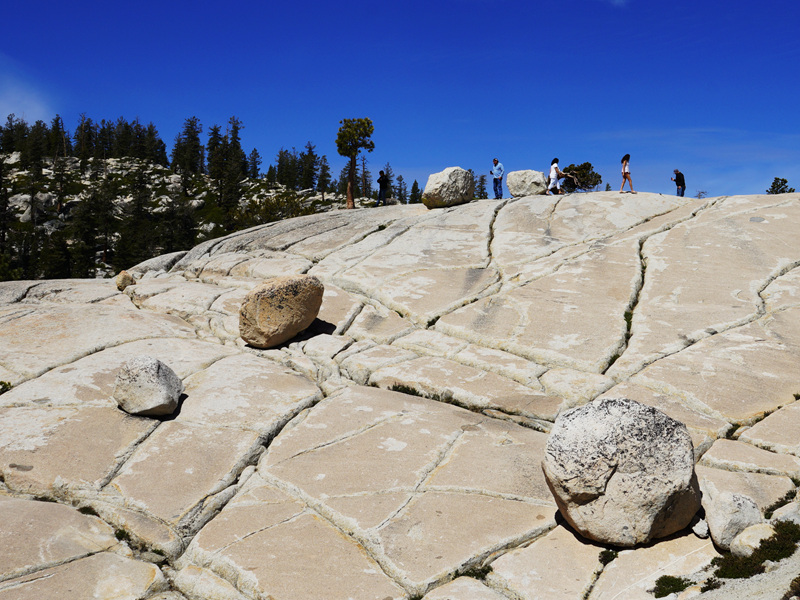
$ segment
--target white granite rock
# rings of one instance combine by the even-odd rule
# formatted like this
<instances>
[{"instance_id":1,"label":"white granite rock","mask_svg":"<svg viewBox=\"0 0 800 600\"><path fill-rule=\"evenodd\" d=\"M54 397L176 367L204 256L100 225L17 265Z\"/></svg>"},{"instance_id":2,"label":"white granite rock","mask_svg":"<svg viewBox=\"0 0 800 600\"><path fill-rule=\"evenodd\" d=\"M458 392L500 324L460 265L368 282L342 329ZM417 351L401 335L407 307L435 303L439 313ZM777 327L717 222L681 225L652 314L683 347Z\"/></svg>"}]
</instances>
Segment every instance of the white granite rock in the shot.
<instances>
[{"instance_id":1,"label":"white granite rock","mask_svg":"<svg viewBox=\"0 0 800 600\"><path fill-rule=\"evenodd\" d=\"M705 512L710 534L716 545L720 548L728 550L736 536L750 526L761 523L763 519L761 512L755 502L750 498L744 495L727 492L717 492L713 486L705 485L703 490L702 505Z\"/></svg>"},{"instance_id":2,"label":"white granite rock","mask_svg":"<svg viewBox=\"0 0 800 600\"><path fill-rule=\"evenodd\" d=\"M543 172L532 170L520 170L507 173L506 180L508 189L511 196L515 198L542 194L546 192L548 183L547 178Z\"/></svg>"},{"instance_id":3,"label":"white granite rock","mask_svg":"<svg viewBox=\"0 0 800 600\"><path fill-rule=\"evenodd\" d=\"M178 406L180 396L183 391L183 384L181 380L170 367L161 361L151 356L142 355L128 360L122 367L117 375L113 395L120 408L129 414L144 416L163 416L172 414Z\"/></svg>"},{"instance_id":4,"label":"white granite rock","mask_svg":"<svg viewBox=\"0 0 800 600\"><path fill-rule=\"evenodd\" d=\"M449 167L442 171L430 175L423 192L422 199L424 205L430 209L458 205L472 200L474 196L474 181L472 175L467 171L459 167Z\"/></svg>"},{"instance_id":5,"label":"white granite rock","mask_svg":"<svg viewBox=\"0 0 800 600\"><path fill-rule=\"evenodd\" d=\"M672 534L687 526L699 508L699 494L695 477L692 443L685 426L653 408L625 399L602 399L561 414L550 432L543 462L543 469L549 486L564 517L583 535L591 539L620 546L632 546Z\"/></svg>"}]
</instances>

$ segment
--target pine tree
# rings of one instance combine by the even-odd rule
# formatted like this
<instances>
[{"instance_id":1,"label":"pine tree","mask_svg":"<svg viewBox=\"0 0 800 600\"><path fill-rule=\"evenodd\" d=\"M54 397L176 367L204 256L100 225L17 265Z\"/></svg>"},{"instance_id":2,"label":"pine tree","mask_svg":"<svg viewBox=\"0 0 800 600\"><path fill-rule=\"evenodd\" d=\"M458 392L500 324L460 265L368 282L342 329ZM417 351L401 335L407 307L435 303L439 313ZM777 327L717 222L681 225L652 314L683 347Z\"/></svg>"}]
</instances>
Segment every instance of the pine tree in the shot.
<instances>
[{"instance_id":1,"label":"pine tree","mask_svg":"<svg viewBox=\"0 0 800 600\"><path fill-rule=\"evenodd\" d=\"M330 168L326 156L322 154L319 164L319 172L317 180L317 191L322 194L322 200L324 201L326 191L328 191L331 185L331 177Z\"/></svg>"},{"instance_id":2,"label":"pine tree","mask_svg":"<svg viewBox=\"0 0 800 600\"><path fill-rule=\"evenodd\" d=\"M769 189L765 190L767 194L773 194L794 193L796 189L788 187L788 180L786 179L775 177Z\"/></svg>"},{"instance_id":3,"label":"pine tree","mask_svg":"<svg viewBox=\"0 0 800 600\"><path fill-rule=\"evenodd\" d=\"M410 191L409 198L409 203L421 203L421 194L418 182L414 180Z\"/></svg>"},{"instance_id":4,"label":"pine tree","mask_svg":"<svg viewBox=\"0 0 800 600\"><path fill-rule=\"evenodd\" d=\"M355 186L357 157L362 149L371 152L374 148L374 142L370 139L375 129L369 117L359 119L345 119L341 121L336 141L338 153L349 159L347 181L347 209L355 208L353 191Z\"/></svg>"},{"instance_id":5,"label":"pine tree","mask_svg":"<svg viewBox=\"0 0 800 600\"><path fill-rule=\"evenodd\" d=\"M156 236L155 221L152 211L152 193L148 186L148 179L142 166L138 166L132 174L133 181L130 190L131 199L122 210L119 229L120 234L116 246L114 257L114 266L117 271L131 267L155 255L156 251Z\"/></svg>"},{"instance_id":6,"label":"pine tree","mask_svg":"<svg viewBox=\"0 0 800 600\"><path fill-rule=\"evenodd\" d=\"M249 178L256 179L260 176L260 167L262 163L262 159L258 151L254 148L251 152L248 158L248 167L247 174Z\"/></svg>"},{"instance_id":7,"label":"pine tree","mask_svg":"<svg viewBox=\"0 0 800 600\"><path fill-rule=\"evenodd\" d=\"M487 180L487 175L483 174L478 176L475 196L479 199L488 199Z\"/></svg>"},{"instance_id":8,"label":"pine tree","mask_svg":"<svg viewBox=\"0 0 800 600\"><path fill-rule=\"evenodd\" d=\"M276 179L277 183L291 190L296 190L298 186L298 165L299 161L295 148L290 151L281 148L276 158Z\"/></svg>"},{"instance_id":9,"label":"pine tree","mask_svg":"<svg viewBox=\"0 0 800 600\"><path fill-rule=\"evenodd\" d=\"M298 172L298 181L299 189L306 190L315 188L317 179L320 159L315 151L315 147L309 140L305 147L305 151L300 153L299 157Z\"/></svg>"},{"instance_id":10,"label":"pine tree","mask_svg":"<svg viewBox=\"0 0 800 600\"><path fill-rule=\"evenodd\" d=\"M408 203L409 199L408 194L408 189L406 184L402 175L398 175L397 178L396 192L397 198L400 203Z\"/></svg>"},{"instance_id":11,"label":"pine tree","mask_svg":"<svg viewBox=\"0 0 800 600\"><path fill-rule=\"evenodd\" d=\"M394 172L389 162L387 161L384 166L384 173L388 180L387 198L391 198L395 197L395 193L394 184L395 177Z\"/></svg>"},{"instance_id":12,"label":"pine tree","mask_svg":"<svg viewBox=\"0 0 800 600\"><path fill-rule=\"evenodd\" d=\"M176 137L171 156L172 160L172 171L187 176L191 174L200 174L204 173L203 155L203 148L200 139L200 135L202 132L202 126L197 117L193 116L186 119L183 127L181 131Z\"/></svg>"},{"instance_id":13,"label":"pine tree","mask_svg":"<svg viewBox=\"0 0 800 600\"><path fill-rule=\"evenodd\" d=\"M367 160L365 155L360 156L360 164L361 194L362 197L372 197L373 193L372 188L372 175L370 171L367 167Z\"/></svg>"}]
</instances>

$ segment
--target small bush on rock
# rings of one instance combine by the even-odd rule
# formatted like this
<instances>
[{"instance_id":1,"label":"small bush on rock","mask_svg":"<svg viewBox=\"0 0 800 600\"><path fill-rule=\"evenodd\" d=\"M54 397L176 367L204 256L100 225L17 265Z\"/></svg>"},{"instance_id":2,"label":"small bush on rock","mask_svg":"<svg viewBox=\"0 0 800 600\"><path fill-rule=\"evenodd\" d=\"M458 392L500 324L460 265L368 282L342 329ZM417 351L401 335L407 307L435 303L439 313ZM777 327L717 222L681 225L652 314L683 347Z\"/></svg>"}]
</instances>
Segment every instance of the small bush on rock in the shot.
<instances>
[{"instance_id":1,"label":"small bush on rock","mask_svg":"<svg viewBox=\"0 0 800 600\"><path fill-rule=\"evenodd\" d=\"M665 597L673 593L677 593L682 591L691 585L691 581L685 578L666 575L657 578L653 593L656 598L660 598Z\"/></svg>"}]
</instances>

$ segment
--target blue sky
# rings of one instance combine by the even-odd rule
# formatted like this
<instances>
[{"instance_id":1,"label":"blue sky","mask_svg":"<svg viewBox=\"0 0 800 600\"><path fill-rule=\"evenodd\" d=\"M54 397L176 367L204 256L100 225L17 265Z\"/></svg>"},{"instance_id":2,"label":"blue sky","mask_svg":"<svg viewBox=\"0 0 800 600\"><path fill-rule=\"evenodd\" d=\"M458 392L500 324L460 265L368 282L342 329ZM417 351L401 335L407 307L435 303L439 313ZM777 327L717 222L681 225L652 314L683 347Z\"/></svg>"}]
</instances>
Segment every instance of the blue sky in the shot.
<instances>
[{"instance_id":1,"label":"blue sky","mask_svg":"<svg viewBox=\"0 0 800 600\"><path fill-rule=\"evenodd\" d=\"M711 196L762 192L779 176L800 190L800 10L799 0L669 0L562 0L552 3L510 0L407 0L403 2L276 0L231 2L142 0L136 3L40 0L6 5L0 47L0 119L12 112L30 123L60 114L73 132L82 112L96 121L121 117L155 123L169 149L187 117L198 116L205 130L236 115L244 124L242 139L246 152L256 147L268 165L281 147L302 149L309 140L329 159L335 177L346 161L336 153L335 139L341 118L369 117L374 121L375 150L367 157L374 176L387 161L410 183L416 178L423 187L429 174L454 165L487 174L496 155L509 171L524 169L548 170L551 159L559 156L562 166L589 161L614 190L620 186L619 158L629 152L635 190L674 194L671 172L676 166L686 174L688 196L704 190Z\"/></svg>"}]
</instances>

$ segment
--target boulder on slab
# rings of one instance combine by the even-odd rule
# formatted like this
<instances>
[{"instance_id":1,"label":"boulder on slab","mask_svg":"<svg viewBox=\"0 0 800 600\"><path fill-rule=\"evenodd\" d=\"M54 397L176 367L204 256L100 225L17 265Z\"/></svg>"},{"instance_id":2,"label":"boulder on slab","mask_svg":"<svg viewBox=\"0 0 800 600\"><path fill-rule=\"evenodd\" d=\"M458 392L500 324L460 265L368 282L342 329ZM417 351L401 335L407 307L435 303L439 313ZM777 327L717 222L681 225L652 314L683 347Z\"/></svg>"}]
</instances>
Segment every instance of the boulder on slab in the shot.
<instances>
[{"instance_id":1,"label":"boulder on slab","mask_svg":"<svg viewBox=\"0 0 800 600\"><path fill-rule=\"evenodd\" d=\"M543 172L532 170L521 170L509 172L506 177L507 187L512 197L522 197L543 194L547 191L548 179Z\"/></svg>"},{"instance_id":2,"label":"boulder on slab","mask_svg":"<svg viewBox=\"0 0 800 600\"><path fill-rule=\"evenodd\" d=\"M115 279L116 288L120 291L124 291L127 286L135 284L135 280L133 276L126 270L121 270Z\"/></svg>"},{"instance_id":3,"label":"boulder on slab","mask_svg":"<svg viewBox=\"0 0 800 600\"><path fill-rule=\"evenodd\" d=\"M474 199L474 180L472 175L467 171L459 167L450 167L438 173L430 174L422 196L422 201L427 208L441 208L465 203Z\"/></svg>"},{"instance_id":4,"label":"boulder on slab","mask_svg":"<svg viewBox=\"0 0 800 600\"><path fill-rule=\"evenodd\" d=\"M183 382L169 366L152 356L142 355L128 360L119 371L116 378L113 396L120 408L130 414L145 416L162 416L172 414L177 407L180 396L183 391Z\"/></svg>"},{"instance_id":5,"label":"boulder on slab","mask_svg":"<svg viewBox=\"0 0 800 600\"><path fill-rule=\"evenodd\" d=\"M702 490L702 505L705 512L710 534L717 547L726 550L730 549L733 541L739 534L752 525L756 525L762 522L762 514L755 501L749 497L741 494L726 492L718 492L714 486L705 484Z\"/></svg>"},{"instance_id":6,"label":"boulder on slab","mask_svg":"<svg viewBox=\"0 0 800 600\"><path fill-rule=\"evenodd\" d=\"M239 328L242 339L252 346L259 348L271 348L289 340L312 324L318 313L322 302L324 287L317 277L306 275L294 275L274 278L252 289L247 295L241 305L239 317Z\"/></svg>"},{"instance_id":7,"label":"boulder on slab","mask_svg":"<svg viewBox=\"0 0 800 600\"><path fill-rule=\"evenodd\" d=\"M542 465L548 485L563 516L583 536L593 540L618 546L629 547L672 534L689 525L700 505L700 494L694 470L693 445L686 426L653 408L628 399L604 398L565 412L557 419L548 439Z\"/></svg>"}]
</instances>

